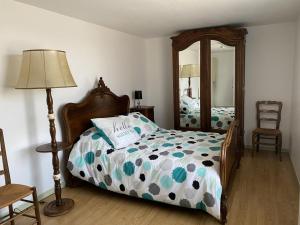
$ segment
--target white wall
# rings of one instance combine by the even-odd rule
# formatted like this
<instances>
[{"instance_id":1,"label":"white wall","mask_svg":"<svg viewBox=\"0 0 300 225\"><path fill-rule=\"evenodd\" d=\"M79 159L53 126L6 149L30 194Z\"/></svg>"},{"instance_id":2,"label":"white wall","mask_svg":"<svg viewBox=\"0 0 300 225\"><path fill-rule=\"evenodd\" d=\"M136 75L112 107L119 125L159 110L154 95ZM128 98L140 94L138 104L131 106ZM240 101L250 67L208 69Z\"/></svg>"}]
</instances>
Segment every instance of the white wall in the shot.
<instances>
[{"instance_id":1,"label":"white wall","mask_svg":"<svg viewBox=\"0 0 300 225\"><path fill-rule=\"evenodd\" d=\"M292 106L293 104L292 111L291 122L292 126L291 131L291 156L292 162L298 178L298 181L300 181L300 148L299 150L300 142L300 122L299 118L300 112L300 16L299 16L297 24L297 33L296 44L295 65L295 73L293 83L293 91Z\"/></svg>"},{"instance_id":2,"label":"white wall","mask_svg":"<svg viewBox=\"0 0 300 225\"><path fill-rule=\"evenodd\" d=\"M290 131L291 101L294 65L295 23L291 22L289 23L273 24L269 25L248 27L248 31L246 47L246 69L245 74L246 78L245 85L245 135L246 145L251 145L251 132L256 126L256 119L255 102L262 99L283 101L283 106L281 128L283 135L283 148L289 149L290 145ZM155 90L154 96L162 96L163 100L157 97L153 97L152 103L160 107L159 121L163 121L163 124L173 124L173 108L171 108L173 101L172 92L172 58L171 41L167 38L147 39L147 58L146 63L147 85ZM152 77L157 78L152 80Z\"/></svg>"},{"instance_id":3,"label":"white wall","mask_svg":"<svg viewBox=\"0 0 300 225\"><path fill-rule=\"evenodd\" d=\"M251 132L256 126L256 115L255 102L258 100L275 100L282 101L283 103L281 126L280 127L283 133L283 148L288 149L290 148L290 126L292 85L293 81L294 65L295 30L295 23L283 23L281 24L277 24L260 26L248 27L248 32L246 46L246 60L245 83L245 141L246 145L251 145Z\"/></svg>"},{"instance_id":4,"label":"white wall","mask_svg":"<svg viewBox=\"0 0 300 225\"><path fill-rule=\"evenodd\" d=\"M45 48L66 50L70 68L77 83L78 88L53 89L53 95L55 111L63 104L70 102L75 102L82 98L89 90L93 88L98 77L103 75L105 83L117 94L127 94L131 96L133 90L138 89L146 91L144 84L145 41L141 38L88 23L10 0L0 0L0 108L1 112L0 121L0 127L4 129L12 180L15 182L37 186L39 194L46 191L53 186L52 177L51 154L36 154L34 150L38 144L49 142L50 138L48 126L45 90L15 90L13 87L16 82L19 73L22 50L36 48ZM60 124L56 121L57 129L57 139L61 140Z\"/></svg>"},{"instance_id":5,"label":"white wall","mask_svg":"<svg viewBox=\"0 0 300 225\"><path fill-rule=\"evenodd\" d=\"M155 38L151 39L146 39L146 59L145 63L146 69L146 85L148 88L147 94L148 98L148 105L155 105L155 119L157 123L161 126L165 128L173 128L173 86L172 63L172 53L171 40L168 38Z\"/></svg>"},{"instance_id":6,"label":"white wall","mask_svg":"<svg viewBox=\"0 0 300 225\"><path fill-rule=\"evenodd\" d=\"M226 51L218 51L212 52L212 58L215 58L216 61L213 63L212 61L212 74L215 73L215 82L212 78L212 92L211 96L212 100L212 106L234 106L234 85L235 63L235 54L234 50L228 50Z\"/></svg>"}]
</instances>

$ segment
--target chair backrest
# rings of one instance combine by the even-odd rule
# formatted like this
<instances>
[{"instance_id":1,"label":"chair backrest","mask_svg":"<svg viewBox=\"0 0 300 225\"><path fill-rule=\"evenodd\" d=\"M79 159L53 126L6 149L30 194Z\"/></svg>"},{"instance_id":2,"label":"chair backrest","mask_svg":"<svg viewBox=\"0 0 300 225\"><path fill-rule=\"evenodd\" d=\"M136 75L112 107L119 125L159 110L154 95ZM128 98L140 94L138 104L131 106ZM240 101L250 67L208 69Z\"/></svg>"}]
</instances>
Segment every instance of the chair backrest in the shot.
<instances>
[{"instance_id":1,"label":"chair backrest","mask_svg":"<svg viewBox=\"0 0 300 225\"><path fill-rule=\"evenodd\" d=\"M275 128L279 130L281 118L282 104L282 102L276 101L258 101L256 102L257 116L257 127L260 128L261 128L262 122L261 124L262 121L266 122L275 123Z\"/></svg>"},{"instance_id":2,"label":"chair backrest","mask_svg":"<svg viewBox=\"0 0 300 225\"><path fill-rule=\"evenodd\" d=\"M11 182L9 170L7 158L5 145L3 133L2 129L0 129L0 158L2 158L2 160L3 170L0 166L0 177L4 175L5 180L5 184L10 184Z\"/></svg>"}]
</instances>

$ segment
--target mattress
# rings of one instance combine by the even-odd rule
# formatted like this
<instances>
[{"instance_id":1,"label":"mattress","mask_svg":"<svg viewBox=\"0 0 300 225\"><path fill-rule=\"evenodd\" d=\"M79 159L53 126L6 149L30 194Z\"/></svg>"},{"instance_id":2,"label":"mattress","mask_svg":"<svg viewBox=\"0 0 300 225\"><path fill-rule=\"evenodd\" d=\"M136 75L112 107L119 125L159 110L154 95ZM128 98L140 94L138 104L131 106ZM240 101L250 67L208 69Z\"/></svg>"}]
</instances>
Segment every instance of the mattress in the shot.
<instances>
[{"instance_id":1,"label":"mattress","mask_svg":"<svg viewBox=\"0 0 300 225\"><path fill-rule=\"evenodd\" d=\"M79 141L75 144L71 152L67 166L70 172L75 176L81 179L89 182L103 189L153 201L157 201L189 208L194 208L203 210L212 215L216 218L220 220L220 211L222 188L219 174L221 145L226 135L215 133L200 132L188 131L184 132L180 131L160 129L142 138L137 142L132 144L125 148L116 150L111 148L100 136L95 128L91 128L82 134Z\"/></svg>"}]
</instances>

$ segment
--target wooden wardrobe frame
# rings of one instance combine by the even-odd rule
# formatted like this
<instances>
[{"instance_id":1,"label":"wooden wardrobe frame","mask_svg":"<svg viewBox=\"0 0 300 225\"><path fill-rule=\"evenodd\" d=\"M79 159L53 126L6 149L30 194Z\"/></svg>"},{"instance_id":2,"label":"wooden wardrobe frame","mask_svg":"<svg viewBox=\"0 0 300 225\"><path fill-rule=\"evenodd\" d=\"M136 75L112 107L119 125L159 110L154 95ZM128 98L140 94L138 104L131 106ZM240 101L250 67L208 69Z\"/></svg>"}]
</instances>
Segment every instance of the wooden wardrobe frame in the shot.
<instances>
[{"instance_id":1,"label":"wooden wardrobe frame","mask_svg":"<svg viewBox=\"0 0 300 225\"><path fill-rule=\"evenodd\" d=\"M174 123L175 129L184 130L192 130L213 131L221 133L225 133L225 130L217 130L211 128L211 48L210 40L215 40L230 46L235 47L235 119L239 121L238 140L238 145L242 150L244 147L244 101L245 73L245 37L248 31L244 28L228 27L214 27L212 28L204 28L185 31L176 36L172 37L173 71L173 81L174 113ZM200 75L200 94L201 98L200 105L201 110L200 119L201 128L185 128L180 126L180 104L179 99L180 95L179 88L179 52L185 49L197 41L200 41Z\"/></svg>"}]
</instances>

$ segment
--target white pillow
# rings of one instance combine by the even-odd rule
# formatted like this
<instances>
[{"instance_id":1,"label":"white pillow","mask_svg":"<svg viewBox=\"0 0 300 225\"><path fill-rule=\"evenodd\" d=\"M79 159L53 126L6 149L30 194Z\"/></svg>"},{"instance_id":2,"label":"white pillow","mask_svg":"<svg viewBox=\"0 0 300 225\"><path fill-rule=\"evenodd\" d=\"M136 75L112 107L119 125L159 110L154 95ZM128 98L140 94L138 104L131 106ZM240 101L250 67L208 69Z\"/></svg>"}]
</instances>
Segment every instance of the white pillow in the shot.
<instances>
[{"instance_id":1,"label":"white pillow","mask_svg":"<svg viewBox=\"0 0 300 225\"><path fill-rule=\"evenodd\" d=\"M118 149L123 148L138 141L140 137L130 124L129 120L127 117L117 116L119 117L97 118L92 119L92 121L95 127L101 132L107 136L107 137L110 141L113 148Z\"/></svg>"}]
</instances>

